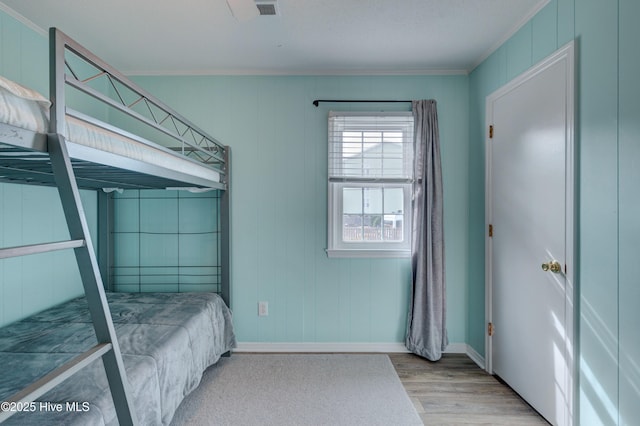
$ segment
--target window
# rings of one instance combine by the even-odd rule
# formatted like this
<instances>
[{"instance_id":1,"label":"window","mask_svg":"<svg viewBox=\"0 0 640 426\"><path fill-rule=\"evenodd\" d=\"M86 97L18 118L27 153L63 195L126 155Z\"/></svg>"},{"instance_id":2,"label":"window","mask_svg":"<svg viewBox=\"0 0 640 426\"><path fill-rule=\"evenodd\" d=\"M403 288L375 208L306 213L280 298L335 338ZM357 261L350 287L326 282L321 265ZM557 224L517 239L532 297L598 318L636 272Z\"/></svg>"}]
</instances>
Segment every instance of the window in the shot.
<instances>
[{"instance_id":1,"label":"window","mask_svg":"<svg viewBox=\"0 0 640 426\"><path fill-rule=\"evenodd\" d=\"M411 209L411 191L413 176L413 118L411 112L393 113L365 113L329 112L328 151L328 247L327 252L330 257L403 257L410 255Z\"/></svg>"}]
</instances>

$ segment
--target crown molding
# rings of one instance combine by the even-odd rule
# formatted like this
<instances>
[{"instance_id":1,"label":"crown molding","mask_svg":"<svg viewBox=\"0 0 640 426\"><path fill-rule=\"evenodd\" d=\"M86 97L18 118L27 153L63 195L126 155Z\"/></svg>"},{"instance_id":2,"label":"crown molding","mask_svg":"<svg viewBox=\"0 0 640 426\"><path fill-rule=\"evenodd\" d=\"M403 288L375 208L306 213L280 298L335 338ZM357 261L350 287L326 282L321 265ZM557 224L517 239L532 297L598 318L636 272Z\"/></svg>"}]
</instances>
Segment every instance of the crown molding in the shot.
<instances>
[{"instance_id":1,"label":"crown molding","mask_svg":"<svg viewBox=\"0 0 640 426\"><path fill-rule=\"evenodd\" d=\"M0 11L2 11L26 26L40 35L48 37L48 32L27 18L17 12L5 4L0 1Z\"/></svg>"},{"instance_id":2,"label":"crown molding","mask_svg":"<svg viewBox=\"0 0 640 426\"><path fill-rule=\"evenodd\" d=\"M206 70L184 70L168 71L146 70L134 70L124 71L126 75L131 76L319 76L317 77L326 76L438 76L461 75L468 75L470 71L463 69L448 69L398 70L389 71L379 70L313 70L297 71L287 70L259 69L226 69L220 70L212 69Z\"/></svg>"}]
</instances>

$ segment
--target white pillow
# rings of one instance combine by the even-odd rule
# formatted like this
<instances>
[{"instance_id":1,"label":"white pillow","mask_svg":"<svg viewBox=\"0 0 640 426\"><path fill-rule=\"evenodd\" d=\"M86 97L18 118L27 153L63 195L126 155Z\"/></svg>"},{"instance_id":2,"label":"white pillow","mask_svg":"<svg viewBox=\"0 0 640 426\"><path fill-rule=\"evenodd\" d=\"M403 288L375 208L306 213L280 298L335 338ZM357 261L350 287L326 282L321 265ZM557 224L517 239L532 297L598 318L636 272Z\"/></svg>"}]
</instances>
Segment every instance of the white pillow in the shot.
<instances>
[{"instance_id":1,"label":"white pillow","mask_svg":"<svg viewBox=\"0 0 640 426\"><path fill-rule=\"evenodd\" d=\"M46 132L49 127L49 110L51 103L39 93L33 90L27 88L0 76L0 122L24 129L42 133Z\"/></svg>"},{"instance_id":2,"label":"white pillow","mask_svg":"<svg viewBox=\"0 0 640 426\"><path fill-rule=\"evenodd\" d=\"M48 109L51 105L50 101L38 92L23 86L17 83L0 76L0 88L5 90L18 97L28 100L35 101L39 103L44 107Z\"/></svg>"}]
</instances>

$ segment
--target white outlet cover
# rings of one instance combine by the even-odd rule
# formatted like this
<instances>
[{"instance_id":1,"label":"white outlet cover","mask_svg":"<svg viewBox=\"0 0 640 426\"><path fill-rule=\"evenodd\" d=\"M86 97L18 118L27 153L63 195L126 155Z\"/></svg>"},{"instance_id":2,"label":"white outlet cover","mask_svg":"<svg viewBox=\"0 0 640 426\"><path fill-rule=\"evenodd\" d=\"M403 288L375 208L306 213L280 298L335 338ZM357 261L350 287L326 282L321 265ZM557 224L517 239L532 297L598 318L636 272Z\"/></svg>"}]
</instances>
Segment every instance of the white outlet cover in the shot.
<instances>
[{"instance_id":1,"label":"white outlet cover","mask_svg":"<svg viewBox=\"0 0 640 426\"><path fill-rule=\"evenodd\" d=\"M258 315L261 316L268 316L268 302L264 301L262 301L258 303Z\"/></svg>"}]
</instances>

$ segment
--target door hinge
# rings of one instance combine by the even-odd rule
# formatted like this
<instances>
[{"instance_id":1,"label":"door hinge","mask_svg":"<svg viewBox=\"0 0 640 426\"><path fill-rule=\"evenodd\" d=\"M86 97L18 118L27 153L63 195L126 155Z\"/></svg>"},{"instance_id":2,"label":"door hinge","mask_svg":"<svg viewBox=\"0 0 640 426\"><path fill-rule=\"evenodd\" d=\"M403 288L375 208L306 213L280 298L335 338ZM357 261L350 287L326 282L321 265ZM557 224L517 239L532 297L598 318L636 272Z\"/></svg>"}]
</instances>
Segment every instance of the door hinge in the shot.
<instances>
[{"instance_id":1,"label":"door hinge","mask_svg":"<svg viewBox=\"0 0 640 426\"><path fill-rule=\"evenodd\" d=\"M489 321L487 331L489 336L493 336L494 332L494 327L492 323L490 322Z\"/></svg>"},{"instance_id":2,"label":"door hinge","mask_svg":"<svg viewBox=\"0 0 640 426\"><path fill-rule=\"evenodd\" d=\"M493 226L494 225L490 224L488 226L488 233L489 237L493 237Z\"/></svg>"},{"instance_id":3,"label":"door hinge","mask_svg":"<svg viewBox=\"0 0 640 426\"><path fill-rule=\"evenodd\" d=\"M494 134L494 127L495 126L491 125L489 127L489 138L492 139Z\"/></svg>"}]
</instances>

